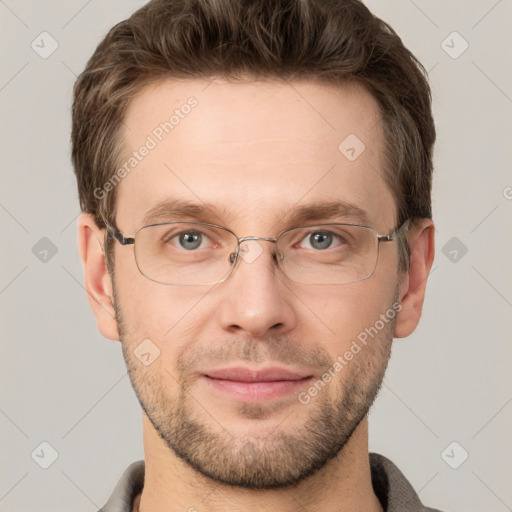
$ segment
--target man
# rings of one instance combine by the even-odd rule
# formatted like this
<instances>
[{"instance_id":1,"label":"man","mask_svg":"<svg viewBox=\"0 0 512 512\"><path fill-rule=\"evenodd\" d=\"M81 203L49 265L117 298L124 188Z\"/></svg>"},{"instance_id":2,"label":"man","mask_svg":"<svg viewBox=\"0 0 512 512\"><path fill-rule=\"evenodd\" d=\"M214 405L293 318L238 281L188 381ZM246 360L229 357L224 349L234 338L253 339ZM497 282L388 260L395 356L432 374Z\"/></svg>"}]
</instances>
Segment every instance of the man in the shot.
<instances>
[{"instance_id":1,"label":"man","mask_svg":"<svg viewBox=\"0 0 512 512\"><path fill-rule=\"evenodd\" d=\"M154 0L108 32L77 81L73 107L72 153L83 213L78 224L78 240L89 300L103 337L120 341L132 384L142 407L145 458L126 469L103 512L240 511L428 511L399 469L388 458L368 452L368 411L378 392L389 359L393 337L407 337L418 324L435 248L430 198L434 133L429 88L421 67L390 27L374 16L358 0L255 0Z\"/></svg>"}]
</instances>

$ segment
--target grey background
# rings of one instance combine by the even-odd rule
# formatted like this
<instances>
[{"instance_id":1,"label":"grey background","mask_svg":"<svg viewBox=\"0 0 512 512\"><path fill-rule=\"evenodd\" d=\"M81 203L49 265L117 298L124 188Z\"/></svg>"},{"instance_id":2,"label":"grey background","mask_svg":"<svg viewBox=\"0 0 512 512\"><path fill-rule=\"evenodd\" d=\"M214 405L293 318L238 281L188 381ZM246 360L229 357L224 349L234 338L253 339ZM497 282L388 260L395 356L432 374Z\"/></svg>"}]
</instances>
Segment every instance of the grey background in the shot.
<instances>
[{"instance_id":1,"label":"grey background","mask_svg":"<svg viewBox=\"0 0 512 512\"><path fill-rule=\"evenodd\" d=\"M79 208L69 149L71 93L74 80L107 30L145 2L132 0L70 0L66 1L0 0L1 46L0 96L2 153L0 201L2 240L0 275L1 346L0 443L1 452L0 511L58 511L93 512L104 504L123 470L130 462L143 458L140 409L128 379L119 343L106 340L99 334L83 286L83 270L77 253L76 224ZM508 0L441 1L371 0L366 4L393 27L430 72L438 136L433 201L438 251L428 285L422 323L411 337L396 342L383 389L370 415L370 449L386 455L400 467L427 504L453 512L512 511L512 449L509 432L512 425L511 319L512 315L512 241L510 226L512 218L511 129L512 119L511 38L512 1ZM46 30L60 45L48 59L41 58L30 45ZM46 441L59 455L47 470L39 466L52 460ZM455 58L465 44L455 31L470 45L465 52ZM463 459L464 449L470 456L456 469Z\"/></svg>"}]
</instances>

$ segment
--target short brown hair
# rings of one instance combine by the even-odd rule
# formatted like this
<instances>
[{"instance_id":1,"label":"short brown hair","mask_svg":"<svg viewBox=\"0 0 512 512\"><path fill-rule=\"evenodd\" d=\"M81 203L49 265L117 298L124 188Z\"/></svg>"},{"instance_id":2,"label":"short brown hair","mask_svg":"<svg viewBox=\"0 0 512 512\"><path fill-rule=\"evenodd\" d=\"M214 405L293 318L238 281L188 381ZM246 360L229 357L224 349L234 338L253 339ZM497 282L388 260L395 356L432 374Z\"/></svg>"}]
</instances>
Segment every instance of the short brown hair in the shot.
<instances>
[{"instance_id":1,"label":"short brown hair","mask_svg":"<svg viewBox=\"0 0 512 512\"><path fill-rule=\"evenodd\" d=\"M152 0L129 18L115 25L101 42L75 83L72 116L72 158L77 181L81 210L93 214L99 227L116 226L116 188L100 199L94 192L110 180L123 161L122 128L128 105L135 95L147 84L169 78L190 79L196 78L253 79L304 79L337 85L350 81L363 84L378 101L382 115L386 163L385 178L395 199L399 224L407 219L431 218L432 151L435 139L435 129L431 111L431 94L425 70L389 25L375 16L358 0ZM107 242L106 251L108 267L113 271L112 245ZM403 268L403 249L408 249L402 240L401 263Z\"/></svg>"}]
</instances>

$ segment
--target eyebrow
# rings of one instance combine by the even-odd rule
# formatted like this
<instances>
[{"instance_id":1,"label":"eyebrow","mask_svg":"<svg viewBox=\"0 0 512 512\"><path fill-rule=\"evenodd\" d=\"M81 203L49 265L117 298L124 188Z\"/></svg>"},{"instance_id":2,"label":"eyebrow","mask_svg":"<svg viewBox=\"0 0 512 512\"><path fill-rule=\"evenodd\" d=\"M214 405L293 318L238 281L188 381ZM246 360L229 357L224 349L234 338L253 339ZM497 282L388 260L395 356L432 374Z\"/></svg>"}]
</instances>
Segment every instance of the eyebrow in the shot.
<instances>
[{"instance_id":1,"label":"eyebrow","mask_svg":"<svg viewBox=\"0 0 512 512\"><path fill-rule=\"evenodd\" d=\"M286 220L290 225L300 225L312 221L322 221L326 220L337 221L347 221L364 225L370 225L367 212L359 206L343 201L330 201L328 202L318 202L286 209L278 209L278 217L281 223ZM196 203L180 199L167 199L156 204L145 213L142 222L142 226L156 223L186 220L191 220L222 225L230 215L225 206L220 213L218 208L210 203Z\"/></svg>"}]
</instances>

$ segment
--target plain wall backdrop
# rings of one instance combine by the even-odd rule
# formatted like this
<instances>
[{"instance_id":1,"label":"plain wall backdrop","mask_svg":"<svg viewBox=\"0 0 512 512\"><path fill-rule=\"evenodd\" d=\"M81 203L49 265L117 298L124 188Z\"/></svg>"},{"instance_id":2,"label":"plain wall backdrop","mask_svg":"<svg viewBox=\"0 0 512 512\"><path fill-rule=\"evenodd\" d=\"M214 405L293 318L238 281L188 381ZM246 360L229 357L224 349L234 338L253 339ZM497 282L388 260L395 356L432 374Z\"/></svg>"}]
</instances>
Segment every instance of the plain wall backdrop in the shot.
<instances>
[{"instance_id":1,"label":"plain wall backdrop","mask_svg":"<svg viewBox=\"0 0 512 512\"><path fill-rule=\"evenodd\" d=\"M433 200L437 253L428 285L422 321L412 337L395 341L391 362L380 394L370 414L370 449L390 457L406 475L426 504L454 512L500 512L512 509L512 448L510 440L512 421L512 269L512 196L511 149L512 122L511 37L512 0L370 0L367 6L391 25L429 71L437 130ZM0 437L1 441L0 508L1 512L56 511L93 512L103 506L128 463L143 458L140 408L127 375L120 344L100 336L83 287L83 271L77 248L76 221L80 211L70 156L70 112L73 82L108 29L145 3L132 0L0 0L1 53L0 90L2 156L1 162L0 217L2 240L0 275L1 347Z\"/></svg>"}]
</instances>

